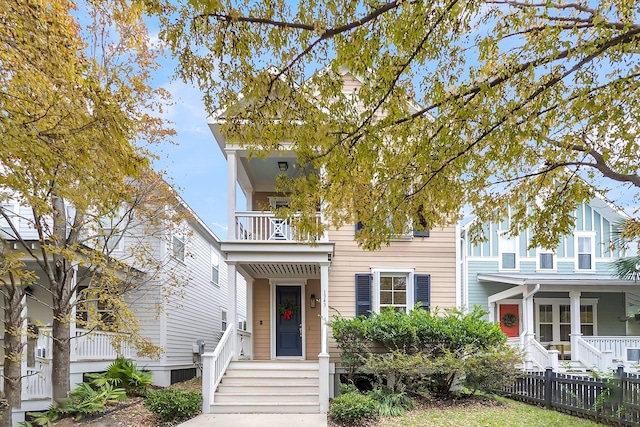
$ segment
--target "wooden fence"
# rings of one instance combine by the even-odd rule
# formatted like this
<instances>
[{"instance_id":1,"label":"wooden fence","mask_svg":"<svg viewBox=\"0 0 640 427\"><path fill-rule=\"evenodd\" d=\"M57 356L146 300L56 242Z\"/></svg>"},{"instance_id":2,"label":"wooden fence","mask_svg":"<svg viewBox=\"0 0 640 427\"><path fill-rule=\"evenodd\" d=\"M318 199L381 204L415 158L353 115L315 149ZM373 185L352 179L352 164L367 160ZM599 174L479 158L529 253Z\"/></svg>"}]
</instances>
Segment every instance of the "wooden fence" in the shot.
<instances>
[{"instance_id":1,"label":"wooden fence","mask_svg":"<svg viewBox=\"0 0 640 427\"><path fill-rule=\"evenodd\" d=\"M619 367L617 371L606 378L598 378L583 376L559 374L554 372L549 368L543 373L526 373L511 386L505 389L505 394L512 398L523 401L542 405L549 409L553 409L612 424L626 426L640 426L640 376L624 372L623 367Z\"/></svg>"}]
</instances>

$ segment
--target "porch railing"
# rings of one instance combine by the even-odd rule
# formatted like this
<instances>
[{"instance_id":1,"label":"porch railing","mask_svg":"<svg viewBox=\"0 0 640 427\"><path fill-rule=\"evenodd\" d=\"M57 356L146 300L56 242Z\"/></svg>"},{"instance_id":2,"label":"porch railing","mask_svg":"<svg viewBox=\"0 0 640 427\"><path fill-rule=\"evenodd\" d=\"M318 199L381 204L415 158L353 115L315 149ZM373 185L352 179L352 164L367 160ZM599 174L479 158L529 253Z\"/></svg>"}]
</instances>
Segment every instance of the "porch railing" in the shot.
<instances>
[{"instance_id":1,"label":"porch railing","mask_svg":"<svg viewBox=\"0 0 640 427\"><path fill-rule=\"evenodd\" d=\"M529 339L525 348L529 357L539 370L543 370L550 367L556 371L559 365L558 358L558 350L546 350L536 339Z\"/></svg>"},{"instance_id":2,"label":"porch railing","mask_svg":"<svg viewBox=\"0 0 640 427\"><path fill-rule=\"evenodd\" d=\"M612 358L620 360L627 360L627 349L640 349L640 337L636 336L625 337L623 336L587 336L589 337L581 336L582 340L602 352L607 350L612 351Z\"/></svg>"},{"instance_id":3,"label":"porch railing","mask_svg":"<svg viewBox=\"0 0 640 427\"><path fill-rule=\"evenodd\" d=\"M606 371L611 370L612 360L612 351L609 350L601 351L587 342L582 337L575 337L576 354L574 358L581 362L585 366L589 368L595 368L599 370Z\"/></svg>"},{"instance_id":4,"label":"porch railing","mask_svg":"<svg viewBox=\"0 0 640 427\"><path fill-rule=\"evenodd\" d=\"M113 332L103 331L91 331L83 329L76 329L75 337L72 341L71 350L71 361L86 360L114 360L119 356L126 358L131 358L132 354L131 347L125 342L121 342L114 348L114 344L118 338L117 334ZM52 356L53 341L50 327L40 327L39 334L36 343L36 358L44 360L51 360Z\"/></svg>"},{"instance_id":5,"label":"porch railing","mask_svg":"<svg viewBox=\"0 0 640 427\"><path fill-rule=\"evenodd\" d=\"M218 343L213 353L206 353L202 356L203 360L203 413L210 413L210 406L214 401L214 393L233 357L233 343L236 338L236 329L234 323L230 323L222 337Z\"/></svg>"},{"instance_id":6,"label":"porch railing","mask_svg":"<svg viewBox=\"0 0 640 427\"><path fill-rule=\"evenodd\" d=\"M236 212L235 236L236 240L243 241L309 241L313 240L323 242L329 241L326 234L313 239L311 235L298 236L290 221L278 218L272 212L268 212L246 211L248 212ZM321 220L319 212L316 216L316 221L318 225Z\"/></svg>"},{"instance_id":7,"label":"porch railing","mask_svg":"<svg viewBox=\"0 0 640 427\"><path fill-rule=\"evenodd\" d=\"M238 342L236 347L238 350L238 358L243 359L252 359L252 347L251 332L244 330L239 329L236 334Z\"/></svg>"},{"instance_id":8,"label":"porch railing","mask_svg":"<svg viewBox=\"0 0 640 427\"><path fill-rule=\"evenodd\" d=\"M126 358L130 358L132 353L129 344L121 340L115 348L114 345L119 338L116 333L104 331L90 331L82 329L76 329L75 345L71 348L75 350L72 356L77 360L114 360L119 356Z\"/></svg>"},{"instance_id":9,"label":"porch railing","mask_svg":"<svg viewBox=\"0 0 640 427\"><path fill-rule=\"evenodd\" d=\"M49 398L52 396L51 369L51 363L48 361L39 363L39 369L31 368L27 368L27 376L23 380L24 394L23 399L29 400L30 399L38 399Z\"/></svg>"}]
</instances>

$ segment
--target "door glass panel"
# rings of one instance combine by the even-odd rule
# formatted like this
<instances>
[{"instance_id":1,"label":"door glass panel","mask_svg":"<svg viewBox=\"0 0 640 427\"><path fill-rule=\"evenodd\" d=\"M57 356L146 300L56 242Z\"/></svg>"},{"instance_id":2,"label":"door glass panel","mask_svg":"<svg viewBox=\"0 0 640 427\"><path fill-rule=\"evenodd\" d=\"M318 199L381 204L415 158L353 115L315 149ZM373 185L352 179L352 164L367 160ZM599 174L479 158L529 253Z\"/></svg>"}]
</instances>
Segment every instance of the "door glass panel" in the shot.
<instances>
[{"instance_id":1,"label":"door glass panel","mask_svg":"<svg viewBox=\"0 0 640 427\"><path fill-rule=\"evenodd\" d=\"M560 325L560 341L570 341L570 339L571 325Z\"/></svg>"},{"instance_id":2,"label":"door glass panel","mask_svg":"<svg viewBox=\"0 0 640 427\"><path fill-rule=\"evenodd\" d=\"M594 330L593 325L581 325L581 333L585 336L593 336L593 334Z\"/></svg>"},{"instance_id":3,"label":"door glass panel","mask_svg":"<svg viewBox=\"0 0 640 427\"><path fill-rule=\"evenodd\" d=\"M560 323L570 323L571 319L570 312L570 306L568 305L560 305L559 309L560 317Z\"/></svg>"},{"instance_id":4,"label":"door glass panel","mask_svg":"<svg viewBox=\"0 0 640 427\"><path fill-rule=\"evenodd\" d=\"M581 312L580 315L580 319L581 323L585 323L588 324L593 323L593 306L588 305L590 306L581 306L580 308Z\"/></svg>"}]
</instances>

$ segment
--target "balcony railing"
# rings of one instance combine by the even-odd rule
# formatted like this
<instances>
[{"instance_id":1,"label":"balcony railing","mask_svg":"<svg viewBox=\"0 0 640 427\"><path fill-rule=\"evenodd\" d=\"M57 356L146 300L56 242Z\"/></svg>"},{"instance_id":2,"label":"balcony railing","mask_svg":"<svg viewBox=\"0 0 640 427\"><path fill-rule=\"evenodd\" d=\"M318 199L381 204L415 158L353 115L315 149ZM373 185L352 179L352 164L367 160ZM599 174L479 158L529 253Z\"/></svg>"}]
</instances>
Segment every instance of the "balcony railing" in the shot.
<instances>
[{"instance_id":1,"label":"balcony railing","mask_svg":"<svg viewBox=\"0 0 640 427\"><path fill-rule=\"evenodd\" d=\"M270 241L280 241L291 242L300 241L304 242L314 240L320 242L324 242L328 241L326 234L313 239L311 235L298 236L290 221L278 218L271 212L262 212L253 211L249 212L237 212L235 226L235 239L241 241L253 241L257 242ZM316 216L316 220L319 225L321 219L319 212Z\"/></svg>"}]
</instances>

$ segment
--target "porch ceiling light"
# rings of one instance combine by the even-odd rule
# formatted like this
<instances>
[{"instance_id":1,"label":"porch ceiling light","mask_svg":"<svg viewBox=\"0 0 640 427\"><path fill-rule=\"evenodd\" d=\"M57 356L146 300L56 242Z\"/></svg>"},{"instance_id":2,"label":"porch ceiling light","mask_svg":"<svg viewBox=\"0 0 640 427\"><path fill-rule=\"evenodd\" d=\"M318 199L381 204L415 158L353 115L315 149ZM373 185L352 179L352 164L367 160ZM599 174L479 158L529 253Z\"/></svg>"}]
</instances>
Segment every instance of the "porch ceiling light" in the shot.
<instances>
[{"instance_id":1,"label":"porch ceiling light","mask_svg":"<svg viewBox=\"0 0 640 427\"><path fill-rule=\"evenodd\" d=\"M285 161L279 161L278 163L278 167L280 171L284 172L288 170L288 163Z\"/></svg>"}]
</instances>

